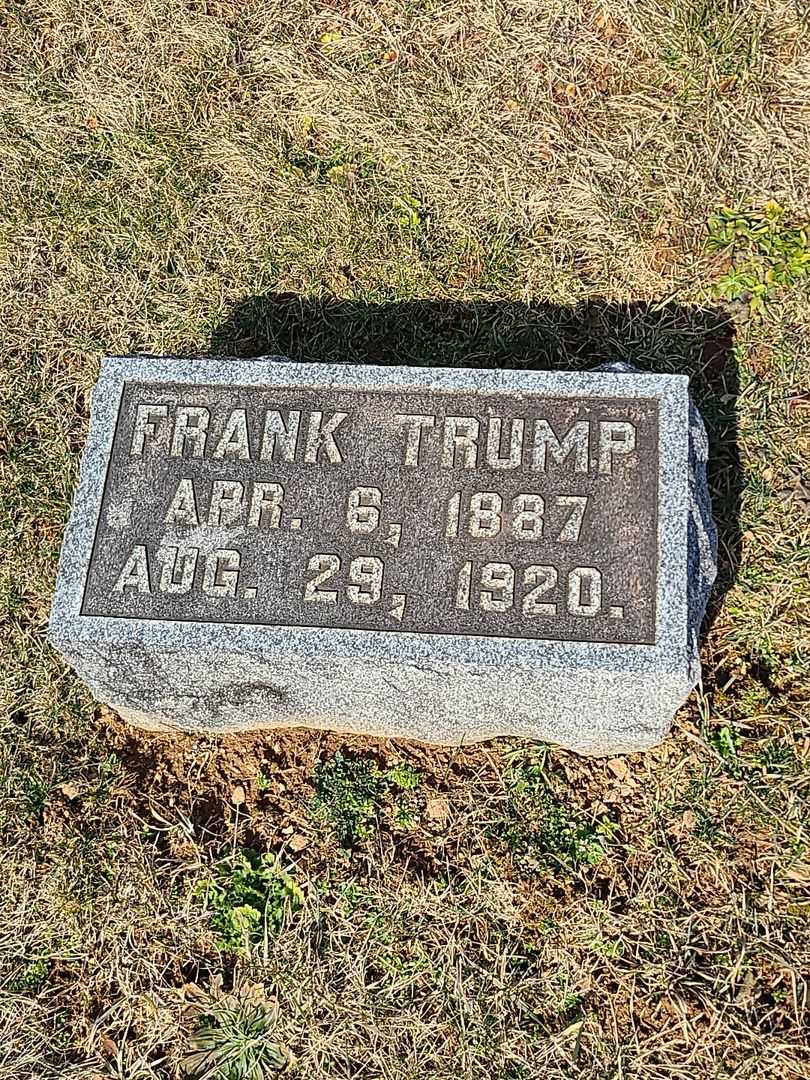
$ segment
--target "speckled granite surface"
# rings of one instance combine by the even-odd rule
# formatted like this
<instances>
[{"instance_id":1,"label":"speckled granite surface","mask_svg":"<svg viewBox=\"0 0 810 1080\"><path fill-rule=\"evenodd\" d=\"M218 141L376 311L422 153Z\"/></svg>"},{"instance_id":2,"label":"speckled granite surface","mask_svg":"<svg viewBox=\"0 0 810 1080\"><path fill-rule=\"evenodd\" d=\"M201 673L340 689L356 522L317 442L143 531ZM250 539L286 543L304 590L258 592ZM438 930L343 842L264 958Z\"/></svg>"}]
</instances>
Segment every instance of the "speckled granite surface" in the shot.
<instances>
[{"instance_id":1,"label":"speckled granite surface","mask_svg":"<svg viewBox=\"0 0 810 1080\"><path fill-rule=\"evenodd\" d=\"M688 398L687 377L639 374L622 367L583 373L565 373L297 364L277 358L248 361L112 358L105 361L93 396L91 428L82 463L81 477L63 547L49 630L50 641L68 660L97 697L136 724L215 732L300 725L449 744L466 743L501 735L540 739L588 754L610 754L647 748L666 735L673 715L699 679L698 635L714 576L716 541L706 480L707 441L700 417ZM123 384L132 378L140 381L332 388L416 388L420 390L502 392L552 396L653 397L659 404L658 563L655 643L649 645L412 633L369 630L82 616L81 607Z\"/></svg>"}]
</instances>

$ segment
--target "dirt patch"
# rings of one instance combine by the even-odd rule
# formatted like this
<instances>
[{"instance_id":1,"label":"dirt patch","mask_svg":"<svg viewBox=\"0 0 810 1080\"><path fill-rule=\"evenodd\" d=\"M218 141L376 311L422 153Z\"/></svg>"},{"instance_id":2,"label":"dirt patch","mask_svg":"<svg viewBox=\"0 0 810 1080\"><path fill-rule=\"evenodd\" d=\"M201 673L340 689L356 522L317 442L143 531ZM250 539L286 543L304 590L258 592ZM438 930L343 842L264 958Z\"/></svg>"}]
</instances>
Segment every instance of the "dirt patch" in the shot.
<instances>
[{"instance_id":1,"label":"dirt patch","mask_svg":"<svg viewBox=\"0 0 810 1080\"><path fill-rule=\"evenodd\" d=\"M300 868L310 873L336 856L336 844L326 828L312 816L315 766L337 753L374 760L383 772L405 761L419 774L419 798L423 813L419 831L391 838L395 851L413 868L429 873L446 860L453 821L470 814L470 785L491 788L499 783L504 746L493 744L443 749L411 743L308 730L275 730L209 737L177 732L153 732L136 729L106 708L98 716L106 739L122 763L121 796L130 802L134 811L143 819L185 818L200 840L215 846L238 831L241 841L262 850L278 850L283 854L293 854Z\"/></svg>"}]
</instances>

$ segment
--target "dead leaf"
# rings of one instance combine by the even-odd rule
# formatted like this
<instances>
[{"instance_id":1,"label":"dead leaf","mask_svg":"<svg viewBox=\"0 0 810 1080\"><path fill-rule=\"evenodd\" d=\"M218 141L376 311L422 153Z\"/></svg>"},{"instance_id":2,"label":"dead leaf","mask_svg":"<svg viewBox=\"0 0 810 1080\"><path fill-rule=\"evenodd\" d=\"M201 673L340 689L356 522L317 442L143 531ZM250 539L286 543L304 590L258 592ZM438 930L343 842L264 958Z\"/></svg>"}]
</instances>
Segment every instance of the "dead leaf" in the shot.
<instances>
[{"instance_id":1,"label":"dead leaf","mask_svg":"<svg viewBox=\"0 0 810 1080\"><path fill-rule=\"evenodd\" d=\"M116 1042L110 1037L104 1033L99 1033L99 1041L101 1052L106 1056L116 1058L118 1054L118 1047Z\"/></svg>"},{"instance_id":2,"label":"dead leaf","mask_svg":"<svg viewBox=\"0 0 810 1080\"><path fill-rule=\"evenodd\" d=\"M442 824L446 822L449 816L449 803L447 799L442 797L433 797L426 800L426 814L432 820Z\"/></svg>"},{"instance_id":3,"label":"dead leaf","mask_svg":"<svg viewBox=\"0 0 810 1080\"><path fill-rule=\"evenodd\" d=\"M614 20L606 12L602 11L596 17L594 25L600 36L609 41L617 37L619 32L618 27Z\"/></svg>"},{"instance_id":4,"label":"dead leaf","mask_svg":"<svg viewBox=\"0 0 810 1080\"><path fill-rule=\"evenodd\" d=\"M67 800L72 801L79 797L81 793L79 788L75 784L68 782L56 785L55 789L63 795Z\"/></svg>"},{"instance_id":5,"label":"dead leaf","mask_svg":"<svg viewBox=\"0 0 810 1080\"><path fill-rule=\"evenodd\" d=\"M615 758L608 761L607 765L610 770L620 781L624 781L627 779L629 772L629 768L625 760L621 758Z\"/></svg>"},{"instance_id":6,"label":"dead leaf","mask_svg":"<svg viewBox=\"0 0 810 1080\"><path fill-rule=\"evenodd\" d=\"M88 116L85 122L85 126L89 131L94 132L98 130L99 124L98 118L95 116Z\"/></svg>"},{"instance_id":7,"label":"dead leaf","mask_svg":"<svg viewBox=\"0 0 810 1080\"><path fill-rule=\"evenodd\" d=\"M788 415L792 416L800 412L810 412L810 394L800 394L790 399L788 403Z\"/></svg>"},{"instance_id":8,"label":"dead leaf","mask_svg":"<svg viewBox=\"0 0 810 1080\"><path fill-rule=\"evenodd\" d=\"M308 838L301 834L295 834L288 840L288 845L291 850L296 853L305 849L309 844Z\"/></svg>"},{"instance_id":9,"label":"dead leaf","mask_svg":"<svg viewBox=\"0 0 810 1080\"><path fill-rule=\"evenodd\" d=\"M687 809L682 815L680 824L683 832L692 832L697 822L697 818L694 812Z\"/></svg>"},{"instance_id":10,"label":"dead leaf","mask_svg":"<svg viewBox=\"0 0 810 1080\"><path fill-rule=\"evenodd\" d=\"M231 798L233 805L238 807L242 805L246 802L246 793L245 788L241 785L235 785L232 789L231 794Z\"/></svg>"}]
</instances>

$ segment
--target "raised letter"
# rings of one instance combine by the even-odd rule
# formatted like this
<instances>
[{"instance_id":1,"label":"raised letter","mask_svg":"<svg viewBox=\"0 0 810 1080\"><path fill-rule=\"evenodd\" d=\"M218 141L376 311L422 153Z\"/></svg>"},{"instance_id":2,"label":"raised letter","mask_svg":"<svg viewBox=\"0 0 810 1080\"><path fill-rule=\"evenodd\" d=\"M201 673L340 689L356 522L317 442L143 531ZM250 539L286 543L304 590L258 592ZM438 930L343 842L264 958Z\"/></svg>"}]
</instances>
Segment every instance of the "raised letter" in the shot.
<instances>
[{"instance_id":1,"label":"raised letter","mask_svg":"<svg viewBox=\"0 0 810 1080\"><path fill-rule=\"evenodd\" d=\"M279 411L267 410L265 418L260 456L262 460L272 460L277 445L280 459L289 462L294 462L298 439L301 413L297 410L290 410L288 414L288 422L286 427Z\"/></svg>"},{"instance_id":2,"label":"raised letter","mask_svg":"<svg viewBox=\"0 0 810 1080\"><path fill-rule=\"evenodd\" d=\"M404 460L404 464L410 466L418 466L421 446L421 441L423 429L435 427L435 417L431 415L415 414L396 414L395 418L400 427L407 426L407 439Z\"/></svg>"},{"instance_id":3,"label":"raised letter","mask_svg":"<svg viewBox=\"0 0 810 1080\"><path fill-rule=\"evenodd\" d=\"M186 442L192 442L192 457L202 457L204 453L210 416L208 409L203 407L184 406L177 409L174 426L170 452L170 456L183 456Z\"/></svg>"},{"instance_id":4,"label":"raised letter","mask_svg":"<svg viewBox=\"0 0 810 1080\"><path fill-rule=\"evenodd\" d=\"M136 415L130 449L130 454L136 456L143 455L145 442L147 436L153 441L155 440L156 424L157 419L166 419L168 411L166 405L137 404L136 409Z\"/></svg>"},{"instance_id":5,"label":"raised letter","mask_svg":"<svg viewBox=\"0 0 810 1080\"><path fill-rule=\"evenodd\" d=\"M380 489L375 487L360 487L352 490L349 494L347 502L346 524L350 532L358 534L365 534L372 533L379 527L382 498L382 493Z\"/></svg>"},{"instance_id":6,"label":"raised letter","mask_svg":"<svg viewBox=\"0 0 810 1080\"><path fill-rule=\"evenodd\" d=\"M248 526L278 528L281 520L284 489L280 484L265 482L256 482L253 487L248 516Z\"/></svg>"},{"instance_id":7,"label":"raised letter","mask_svg":"<svg viewBox=\"0 0 810 1080\"><path fill-rule=\"evenodd\" d=\"M323 415L322 411L313 411L310 416L304 461L309 464L317 463L322 449L331 463L342 463L343 459L333 434L339 425L347 418L347 414L342 412L335 412L327 422L322 424Z\"/></svg>"},{"instance_id":8,"label":"raised letter","mask_svg":"<svg viewBox=\"0 0 810 1080\"><path fill-rule=\"evenodd\" d=\"M570 455L574 452L574 473L588 473L589 433L589 421L576 421L560 442L547 421L543 419L537 419L534 428L534 445L532 463L532 468L537 471L546 472L548 455L557 465L562 465Z\"/></svg>"},{"instance_id":9,"label":"raised letter","mask_svg":"<svg viewBox=\"0 0 810 1080\"><path fill-rule=\"evenodd\" d=\"M218 549L209 554L206 558L202 588L207 595L216 597L235 596L236 592L241 557L238 551L231 549Z\"/></svg>"},{"instance_id":10,"label":"raised letter","mask_svg":"<svg viewBox=\"0 0 810 1080\"><path fill-rule=\"evenodd\" d=\"M599 423L598 471L600 475L612 475L613 469L613 455L629 455L635 448L636 442L636 432L634 427L631 423L624 421L605 421Z\"/></svg>"},{"instance_id":11,"label":"raised letter","mask_svg":"<svg viewBox=\"0 0 810 1080\"><path fill-rule=\"evenodd\" d=\"M499 417L491 417L488 422L488 429L486 453L486 464L495 470L507 470L516 468L520 466L522 457L525 423L521 417L510 420L509 450L506 457L501 456L502 427L504 422Z\"/></svg>"},{"instance_id":12,"label":"raised letter","mask_svg":"<svg viewBox=\"0 0 810 1080\"><path fill-rule=\"evenodd\" d=\"M222 458L226 456L233 456L243 460L250 460L250 450L246 414L246 409L236 409L231 412L219 442L213 453L213 458Z\"/></svg>"},{"instance_id":13,"label":"raised letter","mask_svg":"<svg viewBox=\"0 0 810 1080\"><path fill-rule=\"evenodd\" d=\"M199 524L193 481L189 478L184 478L179 481L177 489L164 519L164 525L179 524L194 526Z\"/></svg>"},{"instance_id":14,"label":"raised letter","mask_svg":"<svg viewBox=\"0 0 810 1080\"><path fill-rule=\"evenodd\" d=\"M147 553L146 547L140 545L134 547L115 584L114 590L123 593L129 588L134 588L139 593L150 593L150 586Z\"/></svg>"},{"instance_id":15,"label":"raised letter","mask_svg":"<svg viewBox=\"0 0 810 1080\"><path fill-rule=\"evenodd\" d=\"M192 586L199 553L199 549L195 547L168 547L166 551L166 557L162 568L159 588L161 592L173 595L181 595L189 592ZM175 579L179 560L180 564L180 580Z\"/></svg>"},{"instance_id":16,"label":"raised letter","mask_svg":"<svg viewBox=\"0 0 810 1080\"><path fill-rule=\"evenodd\" d=\"M233 524L241 514L242 508L243 486L239 481L215 480L212 485L212 492L208 518L208 525L216 526Z\"/></svg>"},{"instance_id":17,"label":"raised letter","mask_svg":"<svg viewBox=\"0 0 810 1080\"><path fill-rule=\"evenodd\" d=\"M556 506L571 508L571 512L557 538L561 542L575 542L579 540L584 516L588 501L588 496L558 496L556 500Z\"/></svg>"},{"instance_id":18,"label":"raised letter","mask_svg":"<svg viewBox=\"0 0 810 1080\"><path fill-rule=\"evenodd\" d=\"M444 425L444 433L442 457L442 467L451 468L456 466L457 451L461 451L462 455L461 467L468 468L475 468L477 461L477 440L479 432L479 423L477 419L472 417L465 417L447 416Z\"/></svg>"}]
</instances>

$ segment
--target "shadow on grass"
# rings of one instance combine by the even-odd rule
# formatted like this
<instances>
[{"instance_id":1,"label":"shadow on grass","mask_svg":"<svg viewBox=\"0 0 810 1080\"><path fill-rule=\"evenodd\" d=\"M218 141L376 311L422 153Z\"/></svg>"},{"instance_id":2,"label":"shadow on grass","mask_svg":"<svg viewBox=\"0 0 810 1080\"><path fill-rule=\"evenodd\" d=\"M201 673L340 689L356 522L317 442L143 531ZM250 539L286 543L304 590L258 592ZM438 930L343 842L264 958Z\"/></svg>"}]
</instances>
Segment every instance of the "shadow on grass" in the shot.
<instances>
[{"instance_id":1,"label":"shadow on grass","mask_svg":"<svg viewBox=\"0 0 810 1080\"><path fill-rule=\"evenodd\" d=\"M734 325L722 308L636 302L624 304L594 300L573 306L509 301L470 301L414 300L376 304L344 299L306 299L296 295L268 293L239 302L211 338L213 354L237 357L281 355L297 359L361 364L492 367L544 370L587 369L605 361L625 360L648 372L687 373L693 395L706 422L711 444L709 475L714 511L719 533L719 573L704 630L711 624L737 572L741 544L739 518L742 477L737 435L736 400L739 389L738 368L733 348Z\"/></svg>"}]
</instances>

